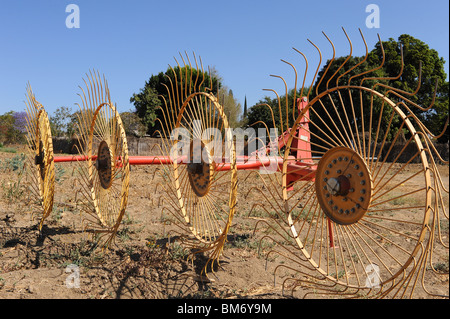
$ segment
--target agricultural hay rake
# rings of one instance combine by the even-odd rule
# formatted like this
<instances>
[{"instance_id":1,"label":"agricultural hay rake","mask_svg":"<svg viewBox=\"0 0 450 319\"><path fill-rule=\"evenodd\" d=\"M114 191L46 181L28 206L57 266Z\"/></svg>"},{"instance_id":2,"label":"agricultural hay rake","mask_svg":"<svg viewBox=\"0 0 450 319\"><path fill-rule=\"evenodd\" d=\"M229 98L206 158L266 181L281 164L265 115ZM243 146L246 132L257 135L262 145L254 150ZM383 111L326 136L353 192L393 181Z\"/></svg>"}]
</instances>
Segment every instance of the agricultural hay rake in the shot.
<instances>
[{"instance_id":1,"label":"agricultural hay rake","mask_svg":"<svg viewBox=\"0 0 450 319\"><path fill-rule=\"evenodd\" d=\"M83 228L88 229L94 233L97 241L104 247L108 246L114 238L124 215L128 200L130 165L163 164L164 160L160 157L129 157L125 131L121 118L111 100L110 93L106 79L101 77L99 73L90 71L83 80L85 87L80 87L81 93L78 94L82 103L76 103L79 108L76 126L79 143L75 145L80 155L55 156L54 152L49 118L42 104L37 101L29 84L27 88L27 142L28 147L26 168L30 179L29 186L32 209L37 211L40 216L39 225L39 231L41 231L45 221L52 211L54 202L55 186L55 163L78 162L78 188L74 192L78 198L77 203L83 213Z\"/></svg>"},{"instance_id":2,"label":"agricultural hay rake","mask_svg":"<svg viewBox=\"0 0 450 319\"><path fill-rule=\"evenodd\" d=\"M50 214L53 208L55 180L55 173L53 151L53 144L49 119L47 114L42 105L35 98L30 85L28 83L27 88L27 121L26 125L27 133L28 158L27 165L29 176L32 180L29 184L30 196L32 199L31 203L39 206L40 216L39 229L42 229L44 221Z\"/></svg>"},{"instance_id":3,"label":"agricultural hay rake","mask_svg":"<svg viewBox=\"0 0 450 319\"><path fill-rule=\"evenodd\" d=\"M85 228L94 231L100 241L103 236L102 246L107 247L114 238L124 214L128 199L130 165L162 165L163 178L168 183L160 186L167 190L166 199L175 206L168 209L177 220L186 224L187 230L194 235L194 239L186 242L205 251L217 248L213 259L217 259L224 243L233 214L236 191L236 169L234 161L219 166L211 164L201 164L208 177L203 178L198 165L182 165L189 161L186 157L168 156L129 156L125 132L119 114L111 102L110 94L106 81L102 81L100 75L91 72L84 81L85 87L81 89L77 128L82 147L77 156L55 156L53 152L51 132L47 113L28 87L28 135L29 163L28 168L33 181L30 188L41 213L39 227L40 231L45 220L52 211L55 187L55 163L76 162L80 164L79 170L80 174L79 205L83 212ZM223 128L228 128L227 119L216 97L212 94L205 91L192 93L194 82L183 82L182 76L186 76L190 71L189 80L193 80L193 71L197 74L195 81L200 88L205 80L196 60L197 68L184 66L185 73L178 65L180 83L174 83L180 90L167 87L169 96L169 104L165 103L161 108L162 113L173 111L169 118L173 119L176 114L180 119L178 123L167 121L162 122L161 134L169 140L169 130L178 129L184 125L184 117L202 102L206 113L196 120L203 125L212 123ZM196 208L190 215L191 206L186 210L189 200L184 199L186 189L181 190L179 177L184 179L187 172L193 194L199 198L200 213ZM217 201L227 197L232 202L221 209L219 216L208 216L207 208L220 207ZM209 179L228 180L224 175L229 175L230 190L217 189L209 184ZM160 152L169 151L173 144L164 143ZM180 99L185 99L184 104L179 104ZM233 148L230 141L227 149ZM213 119L218 111L218 119ZM176 188L175 193L168 191ZM185 96L188 91L193 94Z\"/></svg>"},{"instance_id":4,"label":"agricultural hay rake","mask_svg":"<svg viewBox=\"0 0 450 319\"><path fill-rule=\"evenodd\" d=\"M124 213L128 197L129 175L128 151L124 129L119 115L112 103L107 83L102 83L100 75L91 72L84 81L85 87L79 95L82 101L78 118L77 128L82 147L79 151L82 155L78 156L54 156L51 131L48 116L43 107L36 99L29 84L27 90L27 130L28 152L27 171L31 177L30 190L33 199L31 203L37 204L40 212L39 232L41 231L45 220L52 211L53 207L55 188L55 163L74 162L80 163L79 171L81 188L79 192L81 199L79 203L81 210L85 212L84 224L101 237L106 234L110 234L103 245L108 245L117 231Z\"/></svg>"},{"instance_id":5,"label":"agricultural hay rake","mask_svg":"<svg viewBox=\"0 0 450 319\"><path fill-rule=\"evenodd\" d=\"M386 63L381 39L380 46L383 57L381 65L371 70L358 72L358 67L364 64L368 56L367 44L361 32L367 54L355 65L347 65L352 53L352 43L344 30L350 45L350 55L331 72L331 67L335 61L334 43L324 34L334 53L313 92L313 84L317 79L322 61L321 50L311 41L321 58L310 86L297 87L297 71L291 63L283 61L292 67L295 74L294 98L283 105L279 94L272 90L277 95L280 124L272 123L281 135L270 139L269 144L248 155L237 154L235 137L219 100L212 92L212 77L206 78L202 63L180 55L182 63L170 68L173 76L165 87L168 94L161 97L158 121L161 139L160 156L129 156L125 133L118 113L112 104L106 82L95 74L89 77L81 98L79 130L84 146L80 156L66 157L53 156L49 132L42 133L46 115L39 103L29 110L29 141L34 159L35 173L43 210L41 226L53 201L54 182L53 163L75 160L84 164L82 177L83 209L92 218L90 225L100 225L96 232L107 235L106 245L111 242L120 224L128 199L130 165L158 165L162 182L156 184L166 204L162 209L175 219L185 246L210 255L207 263L219 262L236 209L238 170L250 170L260 179L260 185L249 190L261 194L267 202L254 204L263 209L271 219L257 223L258 228L264 223L275 235L265 235L279 245L267 255L280 255L291 261L276 267L275 272L282 268L296 273L283 282L283 286L311 288L322 295L381 297L412 297L418 282L429 295L436 295L426 285L425 275L427 271L448 276L434 266L433 253L439 246L448 252L448 236L442 235L441 220L449 220L444 194L449 192L441 178L434 155L446 164L432 144L433 135L415 114L413 109L430 110L434 103L425 109L410 99L418 92L421 78L415 92L406 92L389 85L390 81L399 80L403 72L403 54L401 50L402 66L398 76L389 78L373 75ZM308 71L308 60L302 52L295 49L306 62L305 79ZM273 76L282 79L288 96L286 81L280 76ZM398 140L404 140L400 148L395 146ZM323 83L325 76L331 77Z\"/></svg>"},{"instance_id":6,"label":"agricultural hay rake","mask_svg":"<svg viewBox=\"0 0 450 319\"><path fill-rule=\"evenodd\" d=\"M448 220L448 205L443 198L448 191L441 178L434 156L448 165L437 152L432 142L435 137L414 113L415 108L425 111L432 108L434 102L425 108L418 105L410 98L418 92L421 81L421 71L415 92L406 92L389 85L389 81L400 79L403 72L403 49L399 47L402 65L398 76L389 78L373 76L374 72L385 64L385 56L381 40L382 63L370 71L356 71L368 58L367 44L361 32L361 36L366 48L366 54L357 64L347 65L352 53L352 43L344 30L350 46L350 54L331 70L335 59L334 43L323 33L332 46L333 55L321 77L317 78L322 56L320 49L312 42L308 40L317 50L320 60L309 88L301 86L299 95L305 94L307 105L298 111L297 115L288 113L288 98L281 131L288 131L281 168L281 175L260 175L263 187L255 189L268 200L261 206L271 218L269 222L262 222L277 235L264 236L279 244L267 254L282 256L290 262L277 265L275 272L284 269L296 273L283 281L283 288L289 287L293 292L300 286L305 297L314 293L313 297L327 296L404 298L412 296L419 282L425 292L434 296L443 296L427 285L428 273L448 276L448 270L438 270L432 253L440 249L448 255L448 234L443 233L441 221ZM310 155L293 161L288 157L306 151ZM302 129L307 132L308 140L289 127ZM303 53L295 49L304 59L306 64L305 78L308 70L308 61ZM283 61L292 66L297 79L297 73L293 64ZM395 147L397 141L402 140L401 147ZM294 95L292 112L296 112ZM295 81L294 93L299 92ZM314 93L313 83L318 80ZM446 257L439 257L444 264ZM291 168L293 162L299 167ZM278 99L281 114L281 101Z\"/></svg>"}]
</instances>

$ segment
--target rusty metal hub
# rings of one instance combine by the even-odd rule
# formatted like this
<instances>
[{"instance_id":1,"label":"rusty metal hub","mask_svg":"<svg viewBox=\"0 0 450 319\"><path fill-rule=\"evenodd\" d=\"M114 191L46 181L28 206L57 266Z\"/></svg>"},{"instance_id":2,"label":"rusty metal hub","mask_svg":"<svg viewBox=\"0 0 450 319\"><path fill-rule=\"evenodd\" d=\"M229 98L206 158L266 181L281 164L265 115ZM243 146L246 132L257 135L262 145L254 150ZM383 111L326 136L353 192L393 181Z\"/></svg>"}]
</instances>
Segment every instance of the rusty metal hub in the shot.
<instances>
[{"instance_id":1,"label":"rusty metal hub","mask_svg":"<svg viewBox=\"0 0 450 319\"><path fill-rule=\"evenodd\" d=\"M35 156L35 165L39 166L39 170L41 179L43 182L45 179L45 173L46 169L45 160L45 151L44 146L42 141L39 141L39 148L37 153Z\"/></svg>"},{"instance_id":2,"label":"rusty metal hub","mask_svg":"<svg viewBox=\"0 0 450 319\"><path fill-rule=\"evenodd\" d=\"M107 189L111 186L112 180L112 174L111 155L109 147L107 141L102 141L99 145L97 159L94 165L98 172L100 183L103 188Z\"/></svg>"},{"instance_id":3,"label":"rusty metal hub","mask_svg":"<svg viewBox=\"0 0 450 319\"><path fill-rule=\"evenodd\" d=\"M191 142L190 153L190 160L186 168L188 172L189 180L191 187L195 194L199 197L203 197L208 193L210 184L210 178L212 174L210 165L207 158L206 162L202 155L206 154L205 146L203 142L199 143L195 143Z\"/></svg>"},{"instance_id":4,"label":"rusty metal hub","mask_svg":"<svg viewBox=\"0 0 450 319\"><path fill-rule=\"evenodd\" d=\"M330 219L339 224L346 225L355 223L363 217L369 207L371 201L372 187L372 182L370 173L364 161L358 153L351 149L346 147L336 147L326 152L320 161L317 168L315 185L319 203L324 212Z\"/></svg>"}]
</instances>

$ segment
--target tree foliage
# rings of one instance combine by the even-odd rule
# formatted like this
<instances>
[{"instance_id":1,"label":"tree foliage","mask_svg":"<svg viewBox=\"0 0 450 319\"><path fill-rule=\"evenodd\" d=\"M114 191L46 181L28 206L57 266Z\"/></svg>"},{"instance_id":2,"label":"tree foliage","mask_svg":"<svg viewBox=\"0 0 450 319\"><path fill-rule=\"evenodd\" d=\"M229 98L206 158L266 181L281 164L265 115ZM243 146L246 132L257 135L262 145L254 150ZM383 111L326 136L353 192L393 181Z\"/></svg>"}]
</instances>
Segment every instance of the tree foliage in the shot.
<instances>
[{"instance_id":1,"label":"tree foliage","mask_svg":"<svg viewBox=\"0 0 450 319\"><path fill-rule=\"evenodd\" d=\"M279 135L284 132L287 128L291 127L298 115L297 106L293 110L294 102L294 97L296 101L300 96L302 90L300 89L296 90L292 89L288 93L287 102L285 95L279 96L274 94L273 98L266 96L255 105L248 110L247 117L247 121L248 125L256 129L259 128L277 128ZM303 93L307 92L309 88L304 88Z\"/></svg>"},{"instance_id":2,"label":"tree foliage","mask_svg":"<svg viewBox=\"0 0 450 319\"><path fill-rule=\"evenodd\" d=\"M71 125L72 119L72 111L70 107L61 106L55 110L53 114L49 116L49 119L51 131L53 137L63 137L67 136L68 130Z\"/></svg>"},{"instance_id":3,"label":"tree foliage","mask_svg":"<svg viewBox=\"0 0 450 319\"><path fill-rule=\"evenodd\" d=\"M367 60L362 57L338 57L332 61L328 60L319 72L309 98L310 101L318 94L339 85L346 85L352 79L351 84L358 85L364 76L379 79L368 79L364 81L364 86L371 88L375 83L387 84L395 88L412 94L419 87L416 95L405 94L411 101L424 108L434 104L432 109L423 111L416 107L412 110L434 134L439 134L443 129L448 118L449 84L446 80L447 75L444 70L444 59L439 56L437 51L429 48L427 44L409 35L404 34L399 37L397 41L393 39L375 45L374 49L368 53ZM280 113L277 98L265 97L248 110L248 124L256 123L255 127L264 127L259 121L264 122L269 126L273 124L272 115L268 106L273 110L273 116L276 127L280 127ZM333 99L338 109L341 104L337 100L342 98L344 106L349 104L350 95L337 96L337 93L331 93L328 99L324 99L325 107L317 109L317 114L310 114L312 120L314 116L322 116L326 109L333 106ZM363 105L363 114L369 114L370 96L363 96L363 102L359 101L360 95L352 95L351 99L355 105ZM391 112L388 106L381 107L381 102L377 101L373 103L373 113L378 114L383 108L383 116L389 116ZM394 118L390 131L393 136L400 122L400 118ZM280 96L281 112L285 120L285 96ZM288 112L292 112L292 101L293 91L290 90L288 100ZM396 103L400 101L400 97L390 93L389 97ZM442 142L448 142L448 127L446 133L438 141ZM355 108L355 115L357 119L361 117L361 108ZM363 77L351 79L351 75L364 73ZM403 47L403 71L402 66L401 51ZM435 90L437 95L434 100ZM420 74L420 64L422 64ZM380 128L385 130L389 128Z\"/></svg>"},{"instance_id":4,"label":"tree foliage","mask_svg":"<svg viewBox=\"0 0 450 319\"><path fill-rule=\"evenodd\" d=\"M219 89L219 101L223 108L224 112L227 117L230 128L235 128L240 126L239 116L241 112L241 105L234 96L232 90L224 86Z\"/></svg>"},{"instance_id":5,"label":"tree foliage","mask_svg":"<svg viewBox=\"0 0 450 319\"><path fill-rule=\"evenodd\" d=\"M126 135L130 135L138 137L140 137L144 136L147 130L147 128L142 122L138 115L135 113L130 111L128 112L124 112L120 114L121 119L124 126L125 131Z\"/></svg>"},{"instance_id":6,"label":"tree foliage","mask_svg":"<svg viewBox=\"0 0 450 319\"><path fill-rule=\"evenodd\" d=\"M0 143L2 144L25 143L26 125L26 112L18 112L10 111L0 116Z\"/></svg>"},{"instance_id":7,"label":"tree foliage","mask_svg":"<svg viewBox=\"0 0 450 319\"><path fill-rule=\"evenodd\" d=\"M161 115L158 107L162 106L165 101L169 102L168 89L174 92L180 92L183 87L183 82L192 80L191 92L200 91L204 91L207 87L213 94L217 94L222 85L219 79L213 75L187 66L181 68L177 66L174 68L170 67L164 72L151 76L139 93L134 93L129 101L134 104L138 116L147 128L147 133L151 135L160 128L156 119ZM173 87L178 84L178 88Z\"/></svg>"},{"instance_id":8,"label":"tree foliage","mask_svg":"<svg viewBox=\"0 0 450 319\"><path fill-rule=\"evenodd\" d=\"M54 111L53 114L49 115L49 119L51 131L53 137L59 137L72 138L74 134L76 134L78 129L77 124L78 126L79 117L82 111L78 110L73 113L70 107L61 106Z\"/></svg>"},{"instance_id":9,"label":"tree foliage","mask_svg":"<svg viewBox=\"0 0 450 319\"><path fill-rule=\"evenodd\" d=\"M402 34L396 41L392 38L382 44L386 55L386 62L383 70L386 76L391 77L395 77L399 74L401 67L401 53L400 48L403 47L404 65L404 69L401 77L390 84L396 88L408 92L415 92L418 87L417 94L407 97L413 102L424 108L433 105L432 109L425 111L415 108L414 112L434 134L438 134L444 129L445 123L448 118L449 88L449 82L446 81L447 75L444 69L445 60L440 56L436 50L430 48L426 43L407 34ZM378 43L372 51L372 64L379 64L382 60L382 52L380 44ZM446 134L438 141L445 142L449 141L448 128Z\"/></svg>"}]
</instances>

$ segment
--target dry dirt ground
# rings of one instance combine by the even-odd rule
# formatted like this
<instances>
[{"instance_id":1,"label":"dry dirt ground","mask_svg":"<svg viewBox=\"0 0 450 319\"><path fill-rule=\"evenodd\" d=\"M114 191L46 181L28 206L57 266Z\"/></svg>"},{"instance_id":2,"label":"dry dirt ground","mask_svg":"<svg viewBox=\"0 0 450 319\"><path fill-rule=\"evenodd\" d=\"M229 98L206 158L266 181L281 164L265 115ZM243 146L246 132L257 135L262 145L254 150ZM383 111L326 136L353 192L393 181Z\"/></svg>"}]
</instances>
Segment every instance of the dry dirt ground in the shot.
<instances>
[{"instance_id":1,"label":"dry dirt ground","mask_svg":"<svg viewBox=\"0 0 450 319\"><path fill-rule=\"evenodd\" d=\"M206 258L199 254L192 260L176 241L169 241L170 226L161 222L162 209L158 208L158 195L150 182L155 166L132 167L128 207L114 244L106 255L94 249L90 234L83 231L80 214L75 205L74 183L77 163L66 163L56 164L56 177L55 202L52 214L48 218L40 235L35 220L30 219L29 208L23 204L25 193L20 181L20 154L25 150L17 147L17 153L0 152L0 298L43 298L47 299L60 298L102 299L121 298L225 298L240 299L244 298L273 299L292 298L291 292L283 291L281 284L288 274L283 268L273 274L280 261L276 258L266 258L266 253L272 249L274 244L267 241L261 241L261 234L254 232L256 223L265 218L254 214L249 216L251 201L256 202L262 198L243 198L244 190L239 193L238 210L233 223L220 267L206 278L201 273ZM447 277L432 279L435 286L448 294L449 282ZM72 265L77 265L79 272L79 284L73 279L76 272ZM444 177L448 188L448 167L443 167ZM244 188L251 188L251 179L247 179ZM448 249L444 258L448 273ZM239 172L239 178L245 178L247 172ZM424 294L419 294L418 298L431 298Z\"/></svg>"}]
</instances>

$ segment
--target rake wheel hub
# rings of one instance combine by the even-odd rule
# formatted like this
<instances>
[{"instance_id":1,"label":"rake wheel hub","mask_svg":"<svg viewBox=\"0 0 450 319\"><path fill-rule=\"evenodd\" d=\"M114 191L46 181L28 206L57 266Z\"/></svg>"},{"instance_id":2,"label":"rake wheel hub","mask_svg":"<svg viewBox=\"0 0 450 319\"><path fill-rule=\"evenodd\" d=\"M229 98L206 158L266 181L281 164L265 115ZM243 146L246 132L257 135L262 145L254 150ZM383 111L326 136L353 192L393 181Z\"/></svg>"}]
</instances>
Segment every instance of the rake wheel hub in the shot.
<instances>
[{"instance_id":1,"label":"rake wheel hub","mask_svg":"<svg viewBox=\"0 0 450 319\"><path fill-rule=\"evenodd\" d=\"M320 161L317 168L315 185L319 203L324 212L330 219L339 224L344 225L349 225L355 223L361 219L368 209L371 201L372 187L372 182L370 173L363 159L352 149L345 147L336 147L326 152Z\"/></svg>"},{"instance_id":2,"label":"rake wheel hub","mask_svg":"<svg viewBox=\"0 0 450 319\"><path fill-rule=\"evenodd\" d=\"M188 173L189 179L190 184L195 194L199 197L203 197L208 193L209 189L211 172L210 171L210 164L204 161L202 154L204 153L205 147L204 143L202 141L200 145L194 146L194 142L191 142L190 155L190 162L188 163L186 168Z\"/></svg>"},{"instance_id":3,"label":"rake wheel hub","mask_svg":"<svg viewBox=\"0 0 450 319\"><path fill-rule=\"evenodd\" d=\"M95 163L95 168L97 169L101 186L105 189L107 189L111 186L112 180L112 174L111 155L109 147L106 141L102 141L99 145L98 151L98 155L97 159Z\"/></svg>"},{"instance_id":4,"label":"rake wheel hub","mask_svg":"<svg viewBox=\"0 0 450 319\"><path fill-rule=\"evenodd\" d=\"M37 155L35 155L35 165L39 166L40 178L41 176L42 181L46 180L45 179L45 169L46 167L44 159L45 159L45 152L44 147L42 141L39 141L39 147Z\"/></svg>"}]
</instances>

